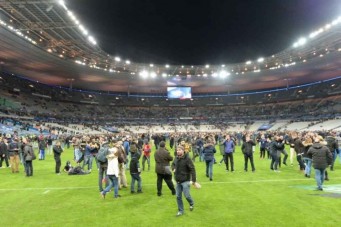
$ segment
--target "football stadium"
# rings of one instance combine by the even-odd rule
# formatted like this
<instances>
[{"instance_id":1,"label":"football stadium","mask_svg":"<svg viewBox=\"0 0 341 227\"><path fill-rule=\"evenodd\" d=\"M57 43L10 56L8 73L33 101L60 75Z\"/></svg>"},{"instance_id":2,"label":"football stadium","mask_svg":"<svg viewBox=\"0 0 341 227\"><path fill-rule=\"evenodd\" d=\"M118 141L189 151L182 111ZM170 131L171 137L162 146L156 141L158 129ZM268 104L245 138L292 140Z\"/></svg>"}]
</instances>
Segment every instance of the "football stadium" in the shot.
<instances>
[{"instance_id":1,"label":"football stadium","mask_svg":"<svg viewBox=\"0 0 341 227\"><path fill-rule=\"evenodd\" d=\"M0 170L1 226L340 226L341 210L341 1L282 0L266 1L167 1L100 0L2 0L0 5ZM147 38L151 43L144 43Z\"/></svg>"}]
</instances>

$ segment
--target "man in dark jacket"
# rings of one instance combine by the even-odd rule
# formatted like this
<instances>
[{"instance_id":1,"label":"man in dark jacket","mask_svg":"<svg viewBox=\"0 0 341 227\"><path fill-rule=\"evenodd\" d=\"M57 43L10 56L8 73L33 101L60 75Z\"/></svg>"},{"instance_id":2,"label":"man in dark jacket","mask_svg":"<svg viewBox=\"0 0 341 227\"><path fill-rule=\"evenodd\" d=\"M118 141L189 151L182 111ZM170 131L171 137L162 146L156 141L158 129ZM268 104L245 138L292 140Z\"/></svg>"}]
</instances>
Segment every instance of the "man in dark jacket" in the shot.
<instances>
[{"instance_id":1,"label":"man in dark jacket","mask_svg":"<svg viewBox=\"0 0 341 227\"><path fill-rule=\"evenodd\" d=\"M337 156L337 152L340 150L338 150L339 148L338 143L335 137L336 136L335 132L331 132L331 134L325 138L326 143L327 141L327 146L332 154L333 158L333 161L330 167L330 170L333 171L334 169L334 163Z\"/></svg>"},{"instance_id":2,"label":"man in dark jacket","mask_svg":"<svg viewBox=\"0 0 341 227\"><path fill-rule=\"evenodd\" d=\"M170 153L165 147L165 142L161 141L159 145L160 146L158 150L156 152L154 156L156 164L156 166L155 170L157 174L157 195L160 196L162 195L162 181L164 180L171 191L173 196L174 195L176 194L175 190L174 185L172 181L172 175L169 162L173 160L173 158L170 154Z\"/></svg>"},{"instance_id":3,"label":"man in dark jacket","mask_svg":"<svg viewBox=\"0 0 341 227\"><path fill-rule=\"evenodd\" d=\"M252 172L256 171L255 170L254 162L253 157L253 152L252 147L256 145L255 144L253 140L251 140L249 135L248 134L245 138L245 142L243 142L243 144L241 148L244 155L244 161L245 159L244 167L244 171L247 172L248 170L248 160L250 159L251 166L252 168Z\"/></svg>"},{"instance_id":4,"label":"man in dark jacket","mask_svg":"<svg viewBox=\"0 0 341 227\"><path fill-rule=\"evenodd\" d=\"M215 160L214 157L214 153L216 153L216 151L215 147L213 143L213 140L209 138L207 141L207 144L204 145L203 153L205 162L206 162L206 177L210 177L209 178L211 182L213 179L213 165Z\"/></svg>"},{"instance_id":5,"label":"man in dark jacket","mask_svg":"<svg viewBox=\"0 0 341 227\"><path fill-rule=\"evenodd\" d=\"M325 177L325 172L328 165L331 165L332 161L332 154L327 146L325 146L320 143L323 139L321 136L316 136L314 139L314 143L308 151L308 155L312 155L312 160L313 166L315 170L315 177L317 184L317 190L323 191L323 184Z\"/></svg>"},{"instance_id":6,"label":"man in dark jacket","mask_svg":"<svg viewBox=\"0 0 341 227\"><path fill-rule=\"evenodd\" d=\"M62 152L63 152L63 149L61 148L61 144L58 140L55 145L53 147L54 158L56 163L55 169L55 173L58 175L60 175L61 159L60 157Z\"/></svg>"},{"instance_id":7,"label":"man in dark jacket","mask_svg":"<svg viewBox=\"0 0 341 227\"><path fill-rule=\"evenodd\" d=\"M2 164L4 160L6 164L6 167L9 167L8 154L7 139L5 138L1 138L0 136L0 168L2 168Z\"/></svg>"},{"instance_id":8,"label":"man in dark jacket","mask_svg":"<svg viewBox=\"0 0 341 227\"><path fill-rule=\"evenodd\" d=\"M181 146L177 146L177 156L172 165L175 175L175 179L177 183L176 188L176 195L177 199L178 211L177 216L179 216L183 215L184 209L182 198L182 192L183 192L186 199L189 203L191 212L194 208L194 202L190 194L190 180L192 180L192 184L195 184L196 180L196 174L195 167L192 161L188 155L185 155L184 149L185 148Z\"/></svg>"}]
</instances>

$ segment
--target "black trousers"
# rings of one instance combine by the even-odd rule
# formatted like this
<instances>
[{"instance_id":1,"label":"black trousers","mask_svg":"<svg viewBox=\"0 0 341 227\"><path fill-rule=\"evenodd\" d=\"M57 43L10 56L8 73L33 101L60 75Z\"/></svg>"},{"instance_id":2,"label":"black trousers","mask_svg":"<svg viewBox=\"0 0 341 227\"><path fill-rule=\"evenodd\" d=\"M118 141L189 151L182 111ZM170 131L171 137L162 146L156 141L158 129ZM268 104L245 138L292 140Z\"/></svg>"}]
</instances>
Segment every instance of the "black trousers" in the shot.
<instances>
[{"instance_id":1,"label":"black trousers","mask_svg":"<svg viewBox=\"0 0 341 227\"><path fill-rule=\"evenodd\" d=\"M61 161L61 159L60 158L56 158L55 160L56 164L55 169L55 173L60 173Z\"/></svg>"},{"instance_id":2,"label":"black trousers","mask_svg":"<svg viewBox=\"0 0 341 227\"><path fill-rule=\"evenodd\" d=\"M224 157L225 157L226 170L229 170L229 159L230 161L231 167L231 171L234 171L234 165L233 152L229 153L225 153Z\"/></svg>"},{"instance_id":3,"label":"black trousers","mask_svg":"<svg viewBox=\"0 0 341 227\"><path fill-rule=\"evenodd\" d=\"M6 154L5 157L2 157L1 155L0 160L0 167L2 167L2 164L4 160L6 164L6 167L9 167L9 162L8 157Z\"/></svg>"},{"instance_id":4,"label":"black trousers","mask_svg":"<svg viewBox=\"0 0 341 227\"><path fill-rule=\"evenodd\" d=\"M162 194L162 181L164 180L166 183L168 187L171 191L174 196L175 194L175 190L174 185L172 179L172 175L164 174L157 174L157 194L160 195Z\"/></svg>"},{"instance_id":5,"label":"black trousers","mask_svg":"<svg viewBox=\"0 0 341 227\"><path fill-rule=\"evenodd\" d=\"M252 171L255 171L254 161L252 152L251 154L244 154L244 159L245 163L244 166L244 170L247 171L248 169L248 160L250 160Z\"/></svg>"},{"instance_id":6,"label":"black trousers","mask_svg":"<svg viewBox=\"0 0 341 227\"><path fill-rule=\"evenodd\" d=\"M32 161L26 161L26 165L24 166L26 166L25 170L26 172L26 176L33 176L33 168Z\"/></svg>"}]
</instances>

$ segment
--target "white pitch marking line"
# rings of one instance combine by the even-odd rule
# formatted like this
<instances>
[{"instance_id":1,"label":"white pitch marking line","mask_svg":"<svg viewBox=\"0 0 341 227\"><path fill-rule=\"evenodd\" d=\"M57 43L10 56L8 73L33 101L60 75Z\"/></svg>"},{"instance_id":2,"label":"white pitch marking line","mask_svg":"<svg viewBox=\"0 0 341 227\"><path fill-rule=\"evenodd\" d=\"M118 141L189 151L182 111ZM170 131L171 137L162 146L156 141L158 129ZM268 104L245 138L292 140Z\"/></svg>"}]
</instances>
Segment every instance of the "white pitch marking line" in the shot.
<instances>
[{"instance_id":1,"label":"white pitch marking line","mask_svg":"<svg viewBox=\"0 0 341 227\"><path fill-rule=\"evenodd\" d=\"M282 182L301 181L310 181L315 182L314 179L302 178L298 179L282 179L284 180L278 179L273 179L265 180L267 179L262 180L248 181L234 181L220 182L216 181L210 182L203 182L197 181L201 184L205 184L209 185L214 184L229 184L248 183L265 183L270 182L268 183L275 182ZM93 187L70 187L50 188L17 188L6 189L0 188L0 191L16 191L35 190L73 190L84 189L88 189L99 188L95 186L91 186ZM341 177L333 177L332 180L337 180L341 179ZM145 184L142 186L155 186L155 184ZM332 182L335 183L339 183L337 182ZM329 184L325 185L328 186L328 185Z\"/></svg>"},{"instance_id":2,"label":"white pitch marking line","mask_svg":"<svg viewBox=\"0 0 341 227\"><path fill-rule=\"evenodd\" d=\"M50 190L46 190L48 191L43 192L43 194L46 194L50 192Z\"/></svg>"}]
</instances>

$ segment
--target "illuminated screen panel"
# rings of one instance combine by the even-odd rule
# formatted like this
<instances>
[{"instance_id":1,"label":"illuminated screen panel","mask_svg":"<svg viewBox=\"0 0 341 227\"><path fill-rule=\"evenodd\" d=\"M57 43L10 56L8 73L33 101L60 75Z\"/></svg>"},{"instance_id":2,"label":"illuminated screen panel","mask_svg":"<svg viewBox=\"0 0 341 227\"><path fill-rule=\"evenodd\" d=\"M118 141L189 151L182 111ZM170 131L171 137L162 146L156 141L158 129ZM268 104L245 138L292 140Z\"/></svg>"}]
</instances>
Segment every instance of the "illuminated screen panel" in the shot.
<instances>
[{"instance_id":1,"label":"illuminated screen panel","mask_svg":"<svg viewBox=\"0 0 341 227\"><path fill-rule=\"evenodd\" d=\"M169 99L190 99L192 98L191 87L167 87L167 95Z\"/></svg>"}]
</instances>

